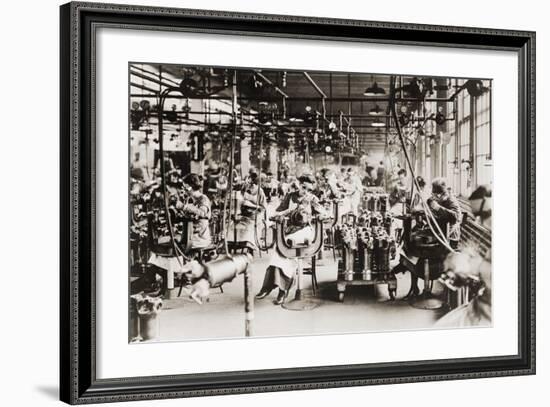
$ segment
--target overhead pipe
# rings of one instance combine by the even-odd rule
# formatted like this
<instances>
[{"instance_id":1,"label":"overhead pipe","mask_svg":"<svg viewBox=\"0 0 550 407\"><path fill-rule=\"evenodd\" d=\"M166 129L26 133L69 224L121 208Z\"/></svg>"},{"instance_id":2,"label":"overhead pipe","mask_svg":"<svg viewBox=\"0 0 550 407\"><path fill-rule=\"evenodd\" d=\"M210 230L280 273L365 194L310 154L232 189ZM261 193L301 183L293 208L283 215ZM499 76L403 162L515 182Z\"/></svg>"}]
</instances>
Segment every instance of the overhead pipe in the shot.
<instances>
[{"instance_id":1,"label":"overhead pipe","mask_svg":"<svg viewBox=\"0 0 550 407\"><path fill-rule=\"evenodd\" d=\"M175 112L171 110L164 110L162 114L171 113L175 113L179 118L188 114L191 115L215 115L217 116L222 115L229 116L233 117L233 113L230 112L218 111L209 112L205 111L193 111L187 112L177 111ZM240 117L241 120L252 125L256 125L258 124L251 119L243 117ZM190 121L194 121L198 123L207 124L207 122L203 122L199 120L183 117L183 119ZM150 111L150 117L158 117L158 112L154 111ZM257 116L257 114L247 113L247 115L253 116ZM211 124L219 124L217 123L210 123Z\"/></svg>"},{"instance_id":2,"label":"overhead pipe","mask_svg":"<svg viewBox=\"0 0 550 407\"><path fill-rule=\"evenodd\" d=\"M152 88L145 86L147 85L138 84L134 82L130 82L130 85L150 92L156 92L156 90ZM158 97L155 95L133 95L132 97L154 98Z\"/></svg>"},{"instance_id":3,"label":"overhead pipe","mask_svg":"<svg viewBox=\"0 0 550 407\"><path fill-rule=\"evenodd\" d=\"M167 83L156 78L149 77L148 75L145 75L139 72L134 71L133 72L131 68L130 73L130 74L149 81L165 87L168 88L174 88L174 85ZM183 95L172 95L171 98L178 98L183 97Z\"/></svg>"},{"instance_id":4,"label":"overhead pipe","mask_svg":"<svg viewBox=\"0 0 550 407\"><path fill-rule=\"evenodd\" d=\"M346 122L346 124L348 124L348 120L345 116L344 112L342 110L338 110L338 115L334 115L334 117L338 117L342 120Z\"/></svg>"},{"instance_id":5,"label":"overhead pipe","mask_svg":"<svg viewBox=\"0 0 550 407\"><path fill-rule=\"evenodd\" d=\"M253 72L257 75L265 82L269 85L273 87L276 91L278 93L286 99L289 98L288 94L287 94L283 91L268 78L263 74L259 71L255 71ZM239 99L247 99L245 98L239 97L241 98Z\"/></svg>"},{"instance_id":6,"label":"overhead pipe","mask_svg":"<svg viewBox=\"0 0 550 407\"><path fill-rule=\"evenodd\" d=\"M326 99L327 97L327 96L323 91L316 83L307 72L304 71L303 73L306 78L313 87L319 94L322 98Z\"/></svg>"},{"instance_id":7,"label":"overhead pipe","mask_svg":"<svg viewBox=\"0 0 550 407\"><path fill-rule=\"evenodd\" d=\"M144 73L154 76L158 74L151 71L150 71L136 65L131 65L131 68L137 69ZM179 87L179 83L169 78L165 77L164 78L165 80L170 82L174 85Z\"/></svg>"},{"instance_id":8,"label":"overhead pipe","mask_svg":"<svg viewBox=\"0 0 550 407\"><path fill-rule=\"evenodd\" d=\"M342 118L343 124L350 125L350 130L354 131L358 128L371 128L372 126L368 124L354 124L352 128L350 122L344 115ZM206 120L204 122L200 120L183 118L181 117L187 113L181 112L174 112L179 116L177 117L186 121L191 121L203 124L207 124ZM280 125L277 127L309 127L309 125L304 123L294 123L287 125ZM247 123L251 125L257 125L257 123L250 119L242 117L242 120ZM205 115L205 112L189 112L190 115L196 114L197 115ZM154 118L158 117L157 112L151 112L149 117ZM219 115L221 112L209 112L211 113L206 113L206 115ZM231 113L222 112L221 114L228 116L232 116ZM362 119L375 120L375 119L368 117L362 117ZM164 111L164 113L173 113L173 111ZM327 123L331 122L327 119L325 119ZM213 123L209 122L214 125L218 123ZM251 116L255 116L254 114L250 114ZM229 126L229 123L224 124ZM333 117L339 117L338 115ZM342 128L343 131L343 125Z\"/></svg>"},{"instance_id":9,"label":"overhead pipe","mask_svg":"<svg viewBox=\"0 0 550 407\"><path fill-rule=\"evenodd\" d=\"M388 102L388 98L372 97L328 97L324 100L329 103L329 112L330 110L330 105L333 102ZM219 95L199 96L195 97L175 94L170 96L171 99L204 99L208 98L218 100L232 100L232 96ZM247 96L239 96L239 100L252 101L279 102L279 97L269 97ZM295 97L285 96L286 102L319 102L319 96L300 97L298 96ZM425 101L430 102L449 102L453 100L450 98L426 98ZM396 98L395 102L419 102L419 99L409 98ZM132 94L129 96L146 97L155 97L156 95Z\"/></svg>"},{"instance_id":10,"label":"overhead pipe","mask_svg":"<svg viewBox=\"0 0 550 407\"><path fill-rule=\"evenodd\" d=\"M363 102L367 101L382 102L389 102L389 96L385 97L350 97L348 91L348 97L332 97L332 74L329 75L330 93L328 97L313 80L306 71L304 74L323 99L331 104L334 102ZM262 80L271 86L282 96L288 101L318 101L319 97L290 97L276 85L267 77L259 71L254 71ZM431 97L422 99L427 102L448 102L453 101L456 97L464 88L457 86L457 81L455 78L455 88L459 89L450 96L446 98ZM400 96L394 98L394 102L417 102L421 100L414 98L408 98L403 95L402 83L402 76L400 76ZM157 79L149 77L138 72L132 71L130 73L139 77L168 87L172 86ZM239 99L250 101L277 101L277 98L271 98L247 96L239 96ZM214 95L210 95L209 98L223 100L231 100L232 96ZM173 95L172 98L185 98L188 96L178 95ZM144 97L153 97L156 95L136 95ZM195 99L203 99L203 97L198 97Z\"/></svg>"},{"instance_id":11,"label":"overhead pipe","mask_svg":"<svg viewBox=\"0 0 550 407\"><path fill-rule=\"evenodd\" d=\"M381 115L376 115L376 116L361 114L353 114L351 115L345 114L345 117L349 119L370 120L374 120L387 117L391 117L391 115L385 115L387 114ZM328 115L327 117L339 117L339 113L338 115Z\"/></svg>"}]
</instances>

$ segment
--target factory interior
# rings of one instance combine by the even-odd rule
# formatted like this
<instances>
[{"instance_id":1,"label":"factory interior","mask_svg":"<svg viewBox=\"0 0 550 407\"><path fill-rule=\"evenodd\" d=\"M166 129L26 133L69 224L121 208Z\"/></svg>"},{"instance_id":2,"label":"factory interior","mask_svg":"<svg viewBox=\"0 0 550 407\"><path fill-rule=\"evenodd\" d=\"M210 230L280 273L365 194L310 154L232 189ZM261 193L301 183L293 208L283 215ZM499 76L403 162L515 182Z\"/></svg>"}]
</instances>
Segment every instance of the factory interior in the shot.
<instances>
[{"instance_id":1,"label":"factory interior","mask_svg":"<svg viewBox=\"0 0 550 407\"><path fill-rule=\"evenodd\" d=\"M394 74L303 71L267 68L214 67L147 63L129 63L129 343L255 337L333 334L483 326L491 324L491 199L492 179L491 80Z\"/></svg>"}]
</instances>

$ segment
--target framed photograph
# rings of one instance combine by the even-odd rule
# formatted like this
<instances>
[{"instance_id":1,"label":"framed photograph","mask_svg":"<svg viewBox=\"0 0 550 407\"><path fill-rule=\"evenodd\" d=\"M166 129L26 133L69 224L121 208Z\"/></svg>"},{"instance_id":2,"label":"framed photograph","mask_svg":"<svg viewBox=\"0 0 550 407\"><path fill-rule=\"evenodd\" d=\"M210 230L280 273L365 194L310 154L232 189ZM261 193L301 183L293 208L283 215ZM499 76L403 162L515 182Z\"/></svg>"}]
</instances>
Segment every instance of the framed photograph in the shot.
<instances>
[{"instance_id":1,"label":"framed photograph","mask_svg":"<svg viewBox=\"0 0 550 407\"><path fill-rule=\"evenodd\" d=\"M535 374L535 33L504 30L72 2L60 7L61 33L61 256L61 400L71 404L109 402L531 374Z\"/></svg>"}]
</instances>

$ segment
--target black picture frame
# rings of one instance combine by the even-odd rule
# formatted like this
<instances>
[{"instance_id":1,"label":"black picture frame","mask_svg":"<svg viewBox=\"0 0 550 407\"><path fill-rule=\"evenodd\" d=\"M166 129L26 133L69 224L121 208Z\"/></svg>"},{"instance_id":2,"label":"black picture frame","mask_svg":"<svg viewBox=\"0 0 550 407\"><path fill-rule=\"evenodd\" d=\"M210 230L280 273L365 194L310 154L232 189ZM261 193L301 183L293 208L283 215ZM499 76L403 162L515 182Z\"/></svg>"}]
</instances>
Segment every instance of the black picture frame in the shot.
<instances>
[{"instance_id":1,"label":"black picture frame","mask_svg":"<svg viewBox=\"0 0 550 407\"><path fill-rule=\"evenodd\" d=\"M535 373L535 32L305 17L240 13L229 12L73 2L60 7L60 57L60 180L61 184L60 225L60 390L61 400L73 404L91 403L321 388L531 374ZM94 37L96 28L112 26L141 30L165 30L363 42L515 51L519 58L519 164L518 169L519 191L519 328L519 350L517 355L446 360L381 363L363 365L331 366L165 376L107 379L96 379L95 314L95 117Z\"/></svg>"}]
</instances>

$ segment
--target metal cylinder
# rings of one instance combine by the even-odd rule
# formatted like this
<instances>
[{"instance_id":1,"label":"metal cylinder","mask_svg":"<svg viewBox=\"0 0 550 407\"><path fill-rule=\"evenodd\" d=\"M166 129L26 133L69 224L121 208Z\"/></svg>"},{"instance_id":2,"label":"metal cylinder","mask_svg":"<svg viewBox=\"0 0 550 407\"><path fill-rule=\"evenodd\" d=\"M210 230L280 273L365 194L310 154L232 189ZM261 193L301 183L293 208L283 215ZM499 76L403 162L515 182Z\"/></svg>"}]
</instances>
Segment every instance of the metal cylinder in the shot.
<instances>
[{"instance_id":1,"label":"metal cylinder","mask_svg":"<svg viewBox=\"0 0 550 407\"><path fill-rule=\"evenodd\" d=\"M244 286L245 308L245 336L249 337L253 335L253 329L252 325L254 317L254 300L252 292L252 278L250 268L246 265L244 272Z\"/></svg>"},{"instance_id":2,"label":"metal cylinder","mask_svg":"<svg viewBox=\"0 0 550 407\"><path fill-rule=\"evenodd\" d=\"M147 296L137 301L137 308L139 319L139 331L140 335L143 340L156 340L160 334L160 320L159 315L163 303L161 298L155 297L149 297Z\"/></svg>"},{"instance_id":3,"label":"metal cylinder","mask_svg":"<svg viewBox=\"0 0 550 407\"><path fill-rule=\"evenodd\" d=\"M343 252L343 259L344 263L345 271L344 277L346 281L352 281L353 279L354 272L353 267L353 254L351 249L350 248L346 248Z\"/></svg>"},{"instance_id":4,"label":"metal cylinder","mask_svg":"<svg viewBox=\"0 0 550 407\"><path fill-rule=\"evenodd\" d=\"M170 290L171 290L175 288L174 281L174 269L171 267L170 266L167 270L167 283L166 281L167 289Z\"/></svg>"},{"instance_id":5,"label":"metal cylinder","mask_svg":"<svg viewBox=\"0 0 550 407\"><path fill-rule=\"evenodd\" d=\"M137 309L137 305L138 297L134 295L130 296L129 307L130 320L129 329L129 341L136 339L139 335L139 317Z\"/></svg>"},{"instance_id":6,"label":"metal cylinder","mask_svg":"<svg viewBox=\"0 0 550 407\"><path fill-rule=\"evenodd\" d=\"M366 245L362 244L361 250L362 256L362 277L365 281L370 279L370 260L369 251Z\"/></svg>"},{"instance_id":7,"label":"metal cylinder","mask_svg":"<svg viewBox=\"0 0 550 407\"><path fill-rule=\"evenodd\" d=\"M230 257L228 256L224 256L206 264L205 267L205 271L211 287L216 286L232 280L237 275L245 271L252 258L249 254L235 254Z\"/></svg>"}]
</instances>

